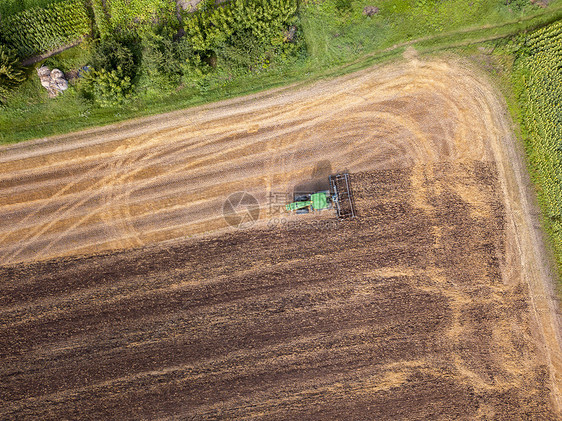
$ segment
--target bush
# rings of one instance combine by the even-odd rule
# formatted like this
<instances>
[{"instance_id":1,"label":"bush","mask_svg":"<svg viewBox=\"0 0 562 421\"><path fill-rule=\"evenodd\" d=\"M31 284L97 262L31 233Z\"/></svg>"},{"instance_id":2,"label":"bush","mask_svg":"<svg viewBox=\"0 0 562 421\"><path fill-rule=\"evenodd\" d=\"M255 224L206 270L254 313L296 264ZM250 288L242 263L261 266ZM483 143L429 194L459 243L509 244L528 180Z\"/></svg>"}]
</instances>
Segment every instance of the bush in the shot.
<instances>
[{"instance_id":1,"label":"bush","mask_svg":"<svg viewBox=\"0 0 562 421\"><path fill-rule=\"evenodd\" d=\"M117 36L111 37L107 37L98 42L93 51L92 58L92 65L94 69L98 71L103 70L111 72L120 68L120 72L123 76L127 76L131 81L135 78L140 60L140 50L138 40L129 36Z\"/></svg>"},{"instance_id":2,"label":"bush","mask_svg":"<svg viewBox=\"0 0 562 421\"><path fill-rule=\"evenodd\" d=\"M20 64L19 60L15 51L0 43L0 102L4 102L10 91L21 83L26 80L26 74L24 69Z\"/></svg>"},{"instance_id":3,"label":"bush","mask_svg":"<svg viewBox=\"0 0 562 421\"><path fill-rule=\"evenodd\" d=\"M96 101L102 107L109 107L121 105L131 97L139 63L138 44L137 39L118 37L104 37L95 47L92 56L92 65L93 69L86 74L82 89L85 96Z\"/></svg>"},{"instance_id":4,"label":"bush","mask_svg":"<svg viewBox=\"0 0 562 421\"><path fill-rule=\"evenodd\" d=\"M337 10L341 12L351 12L352 10L352 0L335 0L335 5Z\"/></svg>"},{"instance_id":5,"label":"bush","mask_svg":"<svg viewBox=\"0 0 562 421\"><path fill-rule=\"evenodd\" d=\"M147 32L143 34L142 45L142 66L145 73L152 78L163 78L173 82L179 82L182 72L182 64L188 56L192 54L192 50L184 51L180 51L178 42L173 41L173 35L164 30L159 32Z\"/></svg>"},{"instance_id":6,"label":"bush","mask_svg":"<svg viewBox=\"0 0 562 421\"><path fill-rule=\"evenodd\" d=\"M120 67L110 71L103 69L99 70L93 70L88 73L87 80L89 87L89 92L101 107L113 107L121 105L127 101L131 97L132 87L131 79L127 76L124 76Z\"/></svg>"},{"instance_id":7,"label":"bush","mask_svg":"<svg viewBox=\"0 0 562 421\"><path fill-rule=\"evenodd\" d=\"M247 71L251 71L263 65L268 60L266 52L266 46L261 43L251 31L240 31L233 34L228 41L217 47L217 57L219 61L234 70L239 69Z\"/></svg>"}]
</instances>

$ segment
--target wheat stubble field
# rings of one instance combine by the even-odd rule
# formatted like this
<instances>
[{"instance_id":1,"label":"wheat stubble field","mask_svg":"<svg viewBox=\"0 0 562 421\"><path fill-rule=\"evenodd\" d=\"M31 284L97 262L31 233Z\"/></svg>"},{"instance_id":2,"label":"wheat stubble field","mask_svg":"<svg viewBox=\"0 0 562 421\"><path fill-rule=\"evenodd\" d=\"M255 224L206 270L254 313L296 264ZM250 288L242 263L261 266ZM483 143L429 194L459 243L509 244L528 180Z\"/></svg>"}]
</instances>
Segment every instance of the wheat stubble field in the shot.
<instances>
[{"instance_id":1,"label":"wheat stubble field","mask_svg":"<svg viewBox=\"0 0 562 421\"><path fill-rule=\"evenodd\" d=\"M556 419L560 409L560 330L555 297L523 170L505 110L495 91L476 72L453 60L422 61L411 55L407 61L307 86L291 87L194 109L0 149L0 416L4 419L297 419ZM359 219L329 224L325 230L308 218L293 218L293 225L267 227L266 196L273 191L289 191L294 185L344 169L351 171ZM231 192L250 191L263 205L262 222L247 230L227 229L221 213L222 203Z\"/></svg>"}]
</instances>

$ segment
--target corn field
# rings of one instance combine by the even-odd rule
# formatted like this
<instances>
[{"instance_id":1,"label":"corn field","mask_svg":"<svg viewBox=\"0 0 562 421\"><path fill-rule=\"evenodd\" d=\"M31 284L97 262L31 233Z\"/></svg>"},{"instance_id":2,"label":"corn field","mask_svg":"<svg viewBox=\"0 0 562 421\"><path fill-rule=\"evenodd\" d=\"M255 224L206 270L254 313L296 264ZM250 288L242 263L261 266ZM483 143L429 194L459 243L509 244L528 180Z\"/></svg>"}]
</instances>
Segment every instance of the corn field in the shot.
<instances>
[{"instance_id":1,"label":"corn field","mask_svg":"<svg viewBox=\"0 0 562 421\"><path fill-rule=\"evenodd\" d=\"M528 154L532 172L539 189L539 197L549 232L552 237L556 255L562 269L562 22L558 22L528 35L522 45L522 54L518 64L517 74L519 79L519 97L521 101L523 129L526 133Z\"/></svg>"},{"instance_id":2,"label":"corn field","mask_svg":"<svg viewBox=\"0 0 562 421\"><path fill-rule=\"evenodd\" d=\"M87 13L85 0L71 0L57 3L43 8L31 8L3 19L0 25L0 40L9 45L17 51L20 57L28 57L40 54L69 44L90 33L90 20Z\"/></svg>"}]
</instances>

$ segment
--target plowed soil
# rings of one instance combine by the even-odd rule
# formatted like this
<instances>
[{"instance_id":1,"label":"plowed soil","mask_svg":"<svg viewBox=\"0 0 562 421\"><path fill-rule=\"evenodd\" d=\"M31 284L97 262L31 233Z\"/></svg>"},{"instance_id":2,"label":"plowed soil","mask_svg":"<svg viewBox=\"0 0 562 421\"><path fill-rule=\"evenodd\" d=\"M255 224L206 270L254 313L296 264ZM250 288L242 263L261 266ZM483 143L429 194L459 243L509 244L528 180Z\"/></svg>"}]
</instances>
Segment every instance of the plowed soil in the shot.
<instances>
[{"instance_id":1,"label":"plowed soil","mask_svg":"<svg viewBox=\"0 0 562 421\"><path fill-rule=\"evenodd\" d=\"M560 327L550 274L520 161L503 106L494 91L472 71L454 62L422 62L413 57L407 63L377 68L299 89L294 87L181 112L0 149L0 173L0 417L4 419L147 419L174 417L182 419L476 419L556 419L560 409ZM320 217L290 217L286 224L269 225L268 195L316 185L330 173L350 169L359 218L339 223L329 212ZM221 212L224 199L235 191L251 191L262 206L262 222L245 231L228 228ZM105 250L105 255L62 257ZM196 233L200 238L176 240Z\"/></svg>"},{"instance_id":2,"label":"plowed soil","mask_svg":"<svg viewBox=\"0 0 562 421\"><path fill-rule=\"evenodd\" d=\"M294 419L302 417L321 419L424 419L493 418L508 419L515 413L534 418L554 419L548 392L548 369L532 335L527 287L502 282L501 266L505 261L505 211L501 203L495 168L492 164L439 165L356 174L352 179L360 219L350 222L331 222L325 230L301 220L289 227L245 231L177 245L83 259L14 266L0 271L1 278L13 281L2 285L3 326L0 350L3 361L2 401L10 402L3 417L48 418L51 413L70 420L91 416L101 419L152 418L175 414L189 419L262 417L266 419ZM464 202L462 195L477 191L478 202Z\"/></svg>"}]
</instances>

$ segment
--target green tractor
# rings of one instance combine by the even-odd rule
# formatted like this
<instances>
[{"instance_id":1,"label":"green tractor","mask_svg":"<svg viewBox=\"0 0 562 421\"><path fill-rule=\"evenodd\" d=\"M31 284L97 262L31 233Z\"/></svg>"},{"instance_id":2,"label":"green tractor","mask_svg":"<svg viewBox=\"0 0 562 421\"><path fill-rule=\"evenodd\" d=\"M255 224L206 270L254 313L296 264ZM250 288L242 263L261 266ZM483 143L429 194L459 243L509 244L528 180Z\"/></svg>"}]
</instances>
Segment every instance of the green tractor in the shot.
<instances>
[{"instance_id":1,"label":"green tractor","mask_svg":"<svg viewBox=\"0 0 562 421\"><path fill-rule=\"evenodd\" d=\"M295 195L295 201L286 205L286 210L290 212L295 211L299 214L307 213L311 211L319 211L324 209L328 209L332 207L332 200L331 195L329 191L322 191L317 193L309 194L305 194Z\"/></svg>"},{"instance_id":2,"label":"green tractor","mask_svg":"<svg viewBox=\"0 0 562 421\"><path fill-rule=\"evenodd\" d=\"M293 202L286 205L286 209L289 213L294 211L298 214L308 213L311 211L320 211L326 209L334 209L338 218L342 219L347 218L354 218L356 215L351 187L351 181L348 172L329 176L329 180L330 190L321 191L310 194L303 194L295 193Z\"/></svg>"}]
</instances>

